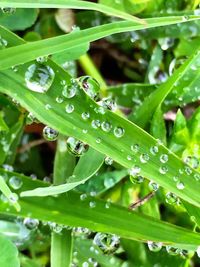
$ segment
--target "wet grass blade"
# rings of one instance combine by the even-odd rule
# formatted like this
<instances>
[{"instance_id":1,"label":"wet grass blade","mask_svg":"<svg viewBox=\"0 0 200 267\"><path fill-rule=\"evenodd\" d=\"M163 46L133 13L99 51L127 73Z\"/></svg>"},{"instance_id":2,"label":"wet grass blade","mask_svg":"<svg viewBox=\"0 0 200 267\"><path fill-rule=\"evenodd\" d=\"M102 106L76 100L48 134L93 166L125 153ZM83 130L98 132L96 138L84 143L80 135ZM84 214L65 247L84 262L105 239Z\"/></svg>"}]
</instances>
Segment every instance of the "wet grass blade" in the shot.
<instances>
[{"instance_id":1,"label":"wet grass blade","mask_svg":"<svg viewBox=\"0 0 200 267\"><path fill-rule=\"evenodd\" d=\"M189 87L193 83L195 79L198 79L199 75L198 68L199 70L199 63L200 55L199 51L197 51L178 69L177 69L169 79L165 83L161 85L145 99L141 107L137 110L135 114L133 113L129 118L135 122L138 125L143 128L145 128L152 117L157 107L162 104L165 99L172 90L173 89L177 87L184 88ZM186 79L187 76L187 81Z\"/></svg>"},{"instance_id":2,"label":"wet grass blade","mask_svg":"<svg viewBox=\"0 0 200 267\"><path fill-rule=\"evenodd\" d=\"M26 8L64 8L75 9L88 10L92 10L107 14L107 15L112 16L118 17L127 20L134 21L138 23L143 24L145 23L145 21L129 14L113 8L102 4L93 3L88 1L72 0L61 0L57 1L47 0L33 0L35 1L29 0L13 0L11 1L7 0L8 1L4 0L5 1L1 1L1 7L5 7Z\"/></svg>"},{"instance_id":3,"label":"wet grass blade","mask_svg":"<svg viewBox=\"0 0 200 267\"><path fill-rule=\"evenodd\" d=\"M170 245L181 248L192 250L196 250L200 242L200 235L185 228L183 228L167 223L161 221L151 217L127 210L126 208L110 204L110 208L106 208L106 202L98 199L87 196L85 200L81 200L79 193L69 192L66 194L60 195L56 198L51 196L42 198L32 197L20 198L21 211L18 212L7 203L0 202L0 212L17 216L36 218L43 221L52 221L59 224L76 227L85 227L94 231L112 233L128 239L131 239L146 242L150 240L157 242L163 242L163 245ZM46 185L42 182L37 180L32 180L16 173L7 172L0 168L0 175L16 176L24 183L21 189L15 192L19 194L22 191L30 190L36 187L41 187Z\"/></svg>"},{"instance_id":4,"label":"wet grass blade","mask_svg":"<svg viewBox=\"0 0 200 267\"><path fill-rule=\"evenodd\" d=\"M112 34L123 32L134 31L156 27L161 26L165 26L173 24L185 22L184 16L178 16L176 17L168 17L154 18L146 19L147 24L143 25L132 22L123 21L121 22L116 22L87 29L78 31L65 35L34 42L25 44L18 46L5 49L0 52L0 70L9 68L13 66L27 62L37 58L37 57L49 55L64 51L70 51L70 49L75 48L80 46L80 42L83 45L96 40L103 38ZM2 37L6 39L6 32L4 28L0 27L0 33ZM190 16L187 21L190 21L200 19L200 16Z\"/></svg>"},{"instance_id":5,"label":"wet grass blade","mask_svg":"<svg viewBox=\"0 0 200 267\"><path fill-rule=\"evenodd\" d=\"M33 190L29 191L22 192L21 195L22 197L29 196L45 196L58 194L66 192L78 186L79 185L84 183L91 177L96 173L103 163L104 161L104 155L91 148L90 148L88 152L84 155L81 158L75 168L73 172L73 175L69 177L65 176L65 181L63 182L66 182L66 178L67 179L67 183L63 183L63 184L51 186L47 188L37 188Z\"/></svg>"}]
</instances>

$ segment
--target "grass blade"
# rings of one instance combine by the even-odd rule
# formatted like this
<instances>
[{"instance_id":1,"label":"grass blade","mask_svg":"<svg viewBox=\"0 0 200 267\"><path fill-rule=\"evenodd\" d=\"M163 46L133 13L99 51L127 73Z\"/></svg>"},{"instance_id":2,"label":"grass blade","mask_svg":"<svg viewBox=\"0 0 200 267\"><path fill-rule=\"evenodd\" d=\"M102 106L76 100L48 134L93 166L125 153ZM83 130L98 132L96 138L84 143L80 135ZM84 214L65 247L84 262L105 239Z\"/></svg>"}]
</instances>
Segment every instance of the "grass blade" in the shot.
<instances>
[{"instance_id":1,"label":"grass blade","mask_svg":"<svg viewBox=\"0 0 200 267\"><path fill-rule=\"evenodd\" d=\"M134 31L156 27L160 26L164 26L173 24L186 22L183 16L178 16L176 17L168 17L154 18L146 19L147 25L143 25L132 22L123 21L121 22L116 22L91 28L84 30L82 30L65 35L34 42L25 44L18 46L5 49L2 51L0 51L0 70L6 69L16 65L22 64L37 58L38 57L53 54L64 51L68 51L77 47L84 44L103 38L112 34L123 32ZM0 33L2 37L6 39L6 34L4 28L0 28ZM190 21L200 19L200 16L190 16L187 21Z\"/></svg>"},{"instance_id":2,"label":"grass blade","mask_svg":"<svg viewBox=\"0 0 200 267\"><path fill-rule=\"evenodd\" d=\"M45 196L58 194L66 192L78 186L79 185L84 183L91 177L96 173L103 163L104 159L104 155L91 148L90 148L88 152L83 156L81 158L75 168L72 176L68 177L65 174L65 180L62 182L66 182L67 177L68 179L67 183L65 183L59 185L51 186L47 188L37 188L33 190L29 191L25 191L21 193L22 198L23 197L30 196ZM65 161L64 165L65 165L69 166Z\"/></svg>"},{"instance_id":3,"label":"grass blade","mask_svg":"<svg viewBox=\"0 0 200 267\"><path fill-rule=\"evenodd\" d=\"M57 1L47 0L33 0L35 1L29 0L13 0L11 1L7 0L3 0L5 1L1 1L1 7L5 7L10 6L8 7L25 8L64 8L88 10L93 10L98 11L104 13L108 15L118 17L127 20L134 21L138 23L144 24L144 20L140 20L140 19L129 14L110 7L105 5L90 2L86 1L72 0L61 0Z\"/></svg>"},{"instance_id":4,"label":"grass blade","mask_svg":"<svg viewBox=\"0 0 200 267\"><path fill-rule=\"evenodd\" d=\"M60 195L56 198L54 197L43 197L39 199L34 197L20 198L21 212L16 212L14 208L10 207L8 203L0 202L0 212L25 217L30 217L30 209L31 211L31 217L46 221L53 221L57 223L75 227L85 227L94 231L107 232L115 234L128 239L131 239L145 242L149 240L160 242L163 242L163 245L170 245L181 248L192 250L196 250L196 249L200 242L200 235L187 229L176 226L136 212L132 212L122 207L111 204L109 208L105 207L106 202L87 196L86 200L81 200L79 194L73 192L69 192L65 195ZM45 186L45 183L37 180L33 180L21 175L0 169L0 174L10 177L14 175L21 179L23 185L20 190L15 191L18 193L38 187ZM91 202L95 203L95 207L89 209ZM156 229L156 231L149 231L149 229ZM109 222L115 222L112 224Z\"/></svg>"}]
</instances>

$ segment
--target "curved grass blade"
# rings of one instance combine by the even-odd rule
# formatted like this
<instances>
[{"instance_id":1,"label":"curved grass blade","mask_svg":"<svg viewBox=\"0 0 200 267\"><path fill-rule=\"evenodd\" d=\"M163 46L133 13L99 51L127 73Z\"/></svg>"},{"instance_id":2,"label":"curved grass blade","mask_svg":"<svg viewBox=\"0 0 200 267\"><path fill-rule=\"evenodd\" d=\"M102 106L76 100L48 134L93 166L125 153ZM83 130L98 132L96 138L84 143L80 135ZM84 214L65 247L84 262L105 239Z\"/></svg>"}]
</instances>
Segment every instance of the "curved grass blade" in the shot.
<instances>
[{"instance_id":1,"label":"curved grass blade","mask_svg":"<svg viewBox=\"0 0 200 267\"><path fill-rule=\"evenodd\" d=\"M134 21L138 23L145 24L144 20L138 18L129 14L116 9L105 5L94 3L88 1L70 0L61 0L57 1L47 0L33 0L35 1L29 0L16 0L8 1L10 0L5 0L0 2L1 6L2 7L6 7L27 8L64 8L88 10L94 10L112 16L118 17L127 20Z\"/></svg>"},{"instance_id":2,"label":"curved grass blade","mask_svg":"<svg viewBox=\"0 0 200 267\"><path fill-rule=\"evenodd\" d=\"M137 110L135 114L132 114L129 118L135 122L138 125L143 128L145 128L150 120L157 107L162 104L165 99L170 92L171 92L173 88L190 88L190 84L195 83L196 79L198 80L199 78L199 74L198 70L199 68L200 52L198 51L197 51L179 68L175 71L171 77L167 80L167 82L161 85L152 93L145 99L141 107Z\"/></svg>"},{"instance_id":3,"label":"curved grass blade","mask_svg":"<svg viewBox=\"0 0 200 267\"><path fill-rule=\"evenodd\" d=\"M80 195L74 192L69 192L66 194L60 195L56 198L51 196L39 198L35 197L20 198L21 211L17 212L7 203L0 202L0 212L17 216L36 218L43 221L52 221L56 223L76 227L85 227L94 231L107 232L118 235L125 238L146 242L150 240L157 242L163 242L163 245L171 245L180 248L195 250L200 242L200 235L187 229L163 222L151 217L127 210L126 208L111 204L109 208L106 208L106 202L89 196L83 200L80 199ZM40 187L45 186L45 183L37 180L32 180L24 176L17 173L7 172L0 168L0 175L6 175L9 177L16 176L23 182L23 186L15 192L30 190L36 187ZM92 209L91 207L91 203L95 205ZM149 231L149 229L155 229L153 230Z\"/></svg>"},{"instance_id":4,"label":"curved grass blade","mask_svg":"<svg viewBox=\"0 0 200 267\"><path fill-rule=\"evenodd\" d=\"M6 69L16 65L25 63L34 59L41 56L45 56L56 53L64 51L68 51L73 48L74 49L82 44L88 43L99 39L103 38L112 34L123 32L134 31L155 27L162 26L166 26L171 24L182 23L186 21L182 15L178 17L168 17L154 18L146 19L147 25L143 25L132 22L123 21L111 23L75 32L65 35L51 38L30 43L24 44L18 46L5 49L2 51L0 51L0 70ZM4 29L0 27L0 33L6 40L6 35ZM200 16L190 16L189 21L200 19Z\"/></svg>"},{"instance_id":5,"label":"curved grass blade","mask_svg":"<svg viewBox=\"0 0 200 267\"><path fill-rule=\"evenodd\" d=\"M47 188L37 188L33 190L29 191L25 191L20 194L20 196L24 197L29 196L45 196L58 194L66 192L74 188L79 185L84 183L91 177L96 173L103 163L104 161L104 155L91 148L90 148L88 152L84 155L81 158L75 168L72 176L68 178L69 177L65 177L66 180L67 178L67 183L55 186L51 186Z\"/></svg>"}]
</instances>

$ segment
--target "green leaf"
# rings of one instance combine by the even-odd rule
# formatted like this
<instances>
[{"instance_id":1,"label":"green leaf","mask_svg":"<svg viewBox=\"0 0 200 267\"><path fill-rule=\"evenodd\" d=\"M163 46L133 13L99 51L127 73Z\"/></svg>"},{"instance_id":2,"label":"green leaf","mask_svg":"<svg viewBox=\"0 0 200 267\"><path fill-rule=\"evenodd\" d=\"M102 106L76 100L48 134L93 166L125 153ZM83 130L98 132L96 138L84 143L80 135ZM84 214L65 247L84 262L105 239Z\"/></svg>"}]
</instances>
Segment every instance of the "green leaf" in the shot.
<instances>
[{"instance_id":1,"label":"green leaf","mask_svg":"<svg viewBox=\"0 0 200 267\"><path fill-rule=\"evenodd\" d=\"M1 12L0 13L0 25L1 25L8 28L9 29L14 31L19 30L24 30L32 26L35 22L37 18L39 11L38 13L38 9L22 9L20 8L15 10L17 11L13 14L5 14Z\"/></svg>"},{"instance_id":2,"label":"green leaf","mask_svg":"<svg viewBox=\"0 0 200 267\"><path fill-rule=\"evenodd\" d=\"M36 218L43 221L52 221L58 224L62 224L75 227L85 227L97 232L108 232L129 239L141 241L145 242L149 240L160 242L163 242L163 245L170 245L181 248L192 250L196 250L197 246L199 246L200 239L200 235L185 228L166 223L151 217L130 211L125 208L112 204L107 208L106 202L89 196L81 200L80 195L74 192L70 192L55 197L40 197L42 198L32 197L20 198L21 211L17 212L14 208L7 203L0 202L0 212L19 216ZM23 186L15 192L27 191L37 187L45 186L45 183L37 180L32 180L29 178L19 174L10 172L0 169L0 174L5 175L9 178L14 175L21 179ZM91 208L91 202L95 206ZM149 229L155 229L155 231L149 231ZM115 222L112 224L109 222Z\"/></svg>"},{"instance_id":3,"label":"green leaf","mask_svg":"<svg viewBox=\"0 0 200 267\"><path fill-rule=\"evenodd\" d=\"M163 113L160 106L159 106L155 112L152 119L150 129L150 133L156 138L160 140L166 145L166 130L164 118Z\"/></svg>"},{"instance_id":4,"label":"green leaf","mask_svg":"<svg viewBox=\"0 0 200 267\"><path fill-rule=\"evenodd\" d=\"M77 187L77 190L81 192L85 192L87 193L91 192L95 192L97 195L102 193L113 187L119 182L126 176L127 176L128 172L126 169L121 169L123 170L117 170L108 172L108 171L93 177L88 181L84 184Z\"/></svg>"},{"instance_id":5,"label":"green leaf","mask_svg":"<svg viewBox=\"0 0 200 267\"><path fill-rule=\"evenodd\" d=\"M7 125L1 115L2 115L0 112L0 131L8 131L9 129Z\"/></svg>"},{"instance_id":6,"label":"green leaf","mask_svg":"<svg viewBox=\"0 0 200 267\"><path fill-rule=\"evenodd\" d=\"M139 23L143 23L143 21L137 18L119 10L103 5L89 2L90 1L67 0L69 1L63 0L56 1L48 0L19 0L13 0L11 1L7 0L3 0L5 1L1 1L1 7L5 7L10 6L8 7L27 8L64 8L88 10L93 10L97 11L102 12L108 15L114 16L125 19L138 22Z\"/></svg>"},{"instance_id":7,"label":"green leaf","mask_svg":"<svg viewBox=\"0 0 200 267\"><path fill-rule=\"evenodd\" d=\"M18 256L18 251L16 247L9 239L2 235L0 235L0 244L1 250L0 261L0 265L4 267L20 267L20 264Z\"/></svg>"},{"instance_id":8,"label":"green leaf","mask_svg":"<svg viewBox=\"0 0 200 267\"><path fill-rule=\"evenodd\" d=\"M146 98L142 105L130 118L140 126L143 128L145 128L152 117L157 107L162 104L165 99L171 91L175 88L183 88L183 95L179 95L179 99L182 104L184 104L184 91L189 91L191 86L197 86L197 82L199 78L199 71L198 73L199 65L200 52L195 52L189 59L185 61L185 63L172 74L165 83L160 85L155 91Z\"/></svg>"},{"instance_id":9,"label":"green leaf","mask_svg":"<svg viewBox=\"0 0 200 267\"><path fill-rule=\"evenodd\" d=\"M26 191L21 193L22 198L23 197L30 196L45 196L58 194L66 192L85 182L96 173L103 163L104 159L104 155L91 148L90 148L88 152L84 155L81 158L75 168L72 176L70 177L65 176L65 180L68 179L67 183L64 183L60 185L55 186L51 186L47 188L37 188L31 191ZM65 150L66 154L67 150Z\"/></svg>"},{"instance_id":10,"label":"green leaf","mask_svg":"<svg viewBox=\"0 0 200 267\"><path fill-rule=\"evenodd\" d=\"M181 111L182 110L178 110L177 115L176 113L176 118L173 129L170 139L169 147L174 153L178 153L179 151L183 151L183 150L189 141L190 143L189 131L188 129L186 120L184 116Z\"/></svg>"},{"instance_id":11,"label":"green leaf","mask_svg":"<svg viewBox=\"0 0 200 267\"><path fill-rule=\"evenodd\" d=\"M70 33L70 34L55 37L44 40L34 42L25 44L18 46L5 49L2 51L0 51L0 70L9 68L10 67L30 61L38 57L56 53L64 51L68 51L76 47L80 47L80 43L83 45L88 43L110 35L116 33L152 28L153 27L164 26L172 24L181 23L185 22L185 20L182 16L176 17L159 18L155 18L146 19L146 24L144 25L126 21L110 23L105 25L95 27ZM6 33L4 29L0 27L0 33L2 37L6 39ZM200 16L190 16L188 21L200 19Z\"/></svg>"}]
</instances>

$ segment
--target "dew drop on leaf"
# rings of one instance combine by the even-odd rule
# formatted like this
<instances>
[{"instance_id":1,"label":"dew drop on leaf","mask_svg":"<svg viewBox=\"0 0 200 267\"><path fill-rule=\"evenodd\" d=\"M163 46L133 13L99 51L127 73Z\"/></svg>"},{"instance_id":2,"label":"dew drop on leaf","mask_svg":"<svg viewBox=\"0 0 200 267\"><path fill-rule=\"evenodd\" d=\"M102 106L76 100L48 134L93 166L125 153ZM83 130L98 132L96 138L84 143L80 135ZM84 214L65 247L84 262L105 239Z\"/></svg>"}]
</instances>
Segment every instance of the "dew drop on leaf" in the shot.
<instances>
[{"instance_id":1,"label":"dew drop on leaf","mask_svg":"<svg viewBox=\"0 0 200 267\"><path fill-rule=\"evenodd\" d=\"M160 157L160 162L165 163L168 161L168 155L166 154L162 154Z\"/></svg>"},{"instance_id":2,"label":"dew drop on leaf","mask_svg":"<svg viewBox=\"0 0 200 267\"><path fill-rule=\"evenodd\" d=\"M43 129L43 135L44 139L48 140L49 141L55 141L57 138L59 133L57 133L59 132L47 126L46 125Z\"/></svg>"},{"instance_id":3,"label":"dew drop on leaf","mask_svg":"<svg viewBox=\"0 0 200 267\"><path fill-rule=\"evenodd\" d=\"M107 156L105 159L105 164L108 165L112 165L113 163L113 159L112 158Z\"/></svg>"},{"instance_id":4,"label":"dew drop on leaf","mask_svg":"<svg viewBox=\"0 0 200 267\"><path fill-rule=\"evenodd\" d=\"M153 252L157 252L161 250L162 248L162 244L163 243L159 242L148 241L147 245L148 245L149 250Z\"/></svg>"},{"instance_id":5,"label":"dew drop on leaf","mask_svg":"<svg viewBox=\"0 0 200 267\"><path fill-rule=\"evenodd\" d=\"M148 154L144 153L140 155L140 162L143 163L147 163L148 162L150 158Z\"/></svg>"},{"instance_id":6,"label":"dew drop on leaf","mask_svg":"<svg viewBox=\"0 0 200 267\"><path fill-rule=\"evenodd\" d=\"M103 121L101 124L101 129L106 132L109 132L112 128L112 127L111 123L107 121Z\"/></svg>"},{"instance_id":7,"label":"dew drop on leaf","mask_svg":"<svg viewBox=\"0 0 200 267\"><path fill-rule=\"evenodd\" d=\"M78 79L78 80L82 89L86 92L86 94L94 100L97 101L99 98L99 94L100 86L98 82L93 78L89 76L83 76Z\"/></svg>"},{"instance_id":8,"label":"dew drop on leaf","mask_svg":"<svg viewBox=\"0 0 200 267\"><path fill-rule=\"evenodd\" d=\"M106 254L110 254L113 253L118 249L120 241L118 236L109 234L101 233L97 233L94 237L93 241L94 245L98 246L101 251Z\"/></svg>"},{"instance_id":9,"label":"dew drop on leaf","mask_svg":"<svg viewBox=\"0 0 200 267\"><path fill-rule=\"evenodd\" d=\"M144 177L140 175L136 175L134 176L130 175L130 181L134 184L139 184L144 182Z\"/></svg>"},{"instance_id":10,"label":"dew drop on leaf","mask_svg":"<svg viewBox=\"0 0 200 267\"><path fill-rule=\"evenodd\" d=\"M20 188L21 188L21 187L23 183L21 179L15 176L11 176L13 177L10 177L9 181L9 185L12 186L10 187L16 190Z\"/></svg>"},{"instance_id":11,"label":"dew drop on leaf","mask_svg":"<svg viewBox=\"0 0 200 267\"><path fill-rule=\"evenodd\" d=\"M158 152L159 151L158 146L155 145L155 146L150 147L150 152L152 155L156 155Z\"/></svg>"},{"instance_id":12,"label":"dew drop on leaf","mask_svg":"<svg viewBox=\"0 0 200 267\"><path fill-rule=\"evenodd\" d=\"M1 8L2 13L7 14L14 14L16 12L16 8L6 7L2 7L4 8Z\"/></svg>"},{"instance_id":13,"label":"dew drop on leaf","mask_svg":"<svg viewBox=\"0 0 200 267\"><path fill-rule=\"evenodd\" d=\"M23 223L26 227L27 228L31 230L36 229L37 228L39 224L39 220L30 218L25 218L23 221Z\"/></svg>"},{"instance_id":14,"label":"dew drop on leaf","mask_svg":"<svg viewBox=\"0 0 200 267\"><path fill-rule=\"evenodd\" d=\"M176 185L177 189L182 190L186 187L185 186L183 182L179 181L177 181Z\"/></svg>"},{"instance_id":15,"label":"dew drop on leaf","mask_svg":"<svg viewBox=\"0 0 200 267\"><path fill-rule=\"evenodd\" d=\"M88 112L83 112L81 115L82 119L84 120L88 120L90 117L90 113Z\"/></svg>"},{"instance_id":16,"label":"dew drop on leaf","mask_svg":"<svg viewBox=\"0 0 200 267\"><path fill-rule=\"evenodd\" d=\"M7 40L3 39L0 35L0 49L2 49L6 48L8 44Z\"/></svg>"},{"instance_id":17,"label":"dew drop on leaf","mask_svg":"<svg viewBox=\"0 0 200 267\"><path fill-rule=\"evenodd\" d=\"M174 193L170 192L169 191L166 195L166 202L171 205L179 205L180 203L179 199Z\"/></svg>"},{"instance_id":18,"label":"dew drop on leaf","mask_svg":"<svg viewBox=\"0 0 200 267\"><path fill-rule=\"evenodd\" d=\"M65 108L65 111L68 113L72 113L74 110L74 105L70 104L67 104Z\"/></svg>"},{"instance_id":19,"label":"dew drop on leaf","mask_svg":"<svg viewBox=\"0 0 200 267\"><path fill-rule=\"evenodd\" d=\"M48 91L48 90L51 86L54 80L55 74L52 68L46 65L41 64L37 63L38 64L34 64L30 65L25 73L25 80L27 88L32 91L40 93L44 93Z\"/></svg>"},{"instance_id":20,"label":"dew drop on leaf","mask_svg":"<svg viewBox=\"0 0 200 267\"><path fill-rule=\"evenodd\" d=\"M76 84L72 84L70 85L65 85L62 91L62 94L64 97L69 99L72 98L76 95L77 90L77 86Z\"/></svg>"},{"instance_id":21,"label":"dew drop on leaf","mask_svg":"<svg viewBox=\"0 0 200 267\"><path fill-rule=\"evenodd\" d=\"M122 127L115 127L113 132L114 132L115 137L120 138L124 135L125 131Z\"/></svg>"},{"instance_id":22,"label":"dew drop on leaf","mask_svg":"<svg viewBox=\"0 0 200 267\"><path fill-rule=\"evenodd\" d=\"M153 191L157 191L159 189L159 185L153 181L150 181L148 185L149 189Z\"/></svg>"},{"instance_id":23,"label":"dew drop on leaf","mask_svg":"<svg viewBox=\"0 0 200 267\"><path fill-rule=\"evenodd\" d=\"M82 156L84 154L88 151L89 147L88 145L78 140L73 137L69 137L67 140L67 148L70 153L78 157Z\"/></svg>"}]
</instances>

